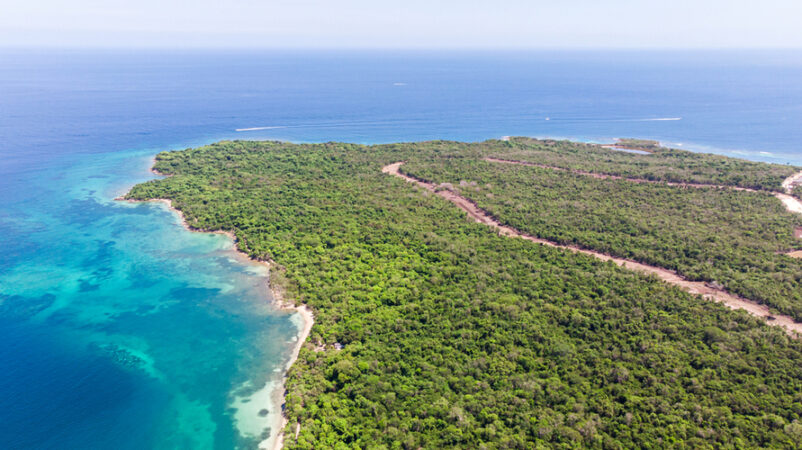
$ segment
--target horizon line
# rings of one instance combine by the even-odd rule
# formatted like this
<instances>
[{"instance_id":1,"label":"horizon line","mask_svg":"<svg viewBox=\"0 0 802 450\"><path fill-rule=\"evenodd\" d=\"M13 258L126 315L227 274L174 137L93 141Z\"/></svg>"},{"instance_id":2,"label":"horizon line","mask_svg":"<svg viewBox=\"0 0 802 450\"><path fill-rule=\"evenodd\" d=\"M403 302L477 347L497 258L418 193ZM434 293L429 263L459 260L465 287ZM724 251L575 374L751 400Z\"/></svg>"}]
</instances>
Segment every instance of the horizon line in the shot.
<instances>
[{"instance_id":1,"label":"horizon line","mask_svg":"<svg viewBox=\"0 0 802 450\"><path fill-rule=\"evenodd\" d=\"M417 46L276 46L266 45L262 46L254 45L167 45L163 46L151 45L68 45L54 44L34 45L6 44L0 43L0 50L116 50L131 50L192 51L196 50L241 51L431 51L435 52L446 51L467 51L471 52L508 51L563 51L567 52L600 51L664 51L669 52L684 51L688 52L725 51L802 51L802 46L752 46L744 47L714 46L704 47L700 46L686 47L652 46L433 46L429 47Z\"/></svg>"}]
</instances>

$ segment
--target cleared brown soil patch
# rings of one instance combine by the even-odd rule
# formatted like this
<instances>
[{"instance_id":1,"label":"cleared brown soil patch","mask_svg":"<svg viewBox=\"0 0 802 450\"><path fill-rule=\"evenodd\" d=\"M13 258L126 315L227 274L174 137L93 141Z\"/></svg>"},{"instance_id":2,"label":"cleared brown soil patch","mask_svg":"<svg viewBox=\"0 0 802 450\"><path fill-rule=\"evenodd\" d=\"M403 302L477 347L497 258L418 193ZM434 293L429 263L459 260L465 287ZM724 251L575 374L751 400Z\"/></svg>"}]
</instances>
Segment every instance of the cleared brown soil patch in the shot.
<instances>
[{"instance_id":1,"label":"cleared brown soil patch","mask_svg":"<svg viewBox=\"0 0 802 450\"><path fill-rule=\"evenodd\" d=\"M702 282L689 281L675 272L663 268L647 265L634 261L615 257L602 253L573 246L562 245L524 233L511 227L502 224L488 213L477 206L474 202L447 189L438 189L436 185L399 172L403 162L397 162L383 167L382 172L396 176L436 194L450 201L466 212L475 221L497 229L500 235L512 237L518 237L536 243L592 256L604 261L611 261L622 267L640 272L654 275L664 281L680 287L690 293L700 295L707 299L722 303L732 309L741 309L757 317L763 318L770 325L783 327L788 334L796 338L802 337L802 323L797 323L789 316L771 314L767 306L752 301L717 288L712 287Z\"/></svg>"},{"instance_id":2,"label":"cleared brown soil patch","mask_svg":"<svg viewBox=\"0 0 802 450\"><path fill-rule=\"evenodd\" d=\"M786 193L791 194L795 186L802 185L802 172L799 172L787 178L782 184L783 187L786 191Z\"/></svg>"}]
</instances>

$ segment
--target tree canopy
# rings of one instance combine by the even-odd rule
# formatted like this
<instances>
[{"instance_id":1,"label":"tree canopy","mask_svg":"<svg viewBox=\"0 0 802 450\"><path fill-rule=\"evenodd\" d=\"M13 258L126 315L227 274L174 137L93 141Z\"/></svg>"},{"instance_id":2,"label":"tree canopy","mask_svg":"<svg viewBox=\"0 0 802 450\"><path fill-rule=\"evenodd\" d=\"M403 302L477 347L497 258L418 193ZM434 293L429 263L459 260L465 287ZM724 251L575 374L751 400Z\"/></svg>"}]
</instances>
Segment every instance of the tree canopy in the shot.
<instances>
[{"instance_id":1,"label":"tree canopy","mask_svg":"<svg viewBox=\"0 0 802 450\"><path fill-rule=\"evenodd\" d=\"M797 446L802 439L802 344L743 312L732 311L656 280L589 257L502 236L470 220L448 201L379 171L385 164L407 160L406 169L438 181L449 181L512 223L565 240L581 241L693 265L693 250L715 248L715 255L740 257L736 245L694 246L659 237L685 210L690 214L707 205L728 205L738 210L689 221L709 238L717 223L736 213L753 225L754 236L745 236L748 226L736 227L733 235L754 243L769 237L760 252L791 243L782 230L796 222L763 196L711 192L708 200L696 190L671 191L661 187L631 186L572 179L539 169L494 165L480 158L503 150L518 151L523 144L517 140L468 144L445 142L367 146L340 143L308 144L233 141L157 155L155 169L172 176L138 185L127 196L132 199L170 198L194 229L233 231L240 249L255 258L275 261L288 296L315 309L316 323L287 381L285 446L289 448L509 448L570 447L620 448ZM772 188L783 172L777 167L705 157L701 168L681 172L689 179L714 179ZM585 145L549 142L525 144L544 147L556 162L564 151L579 166ZM634 215L646 203L656 208L652 219ZM577 211L589 214L598 207L603 219L582 219ZM624 170L659 170L655 166L632 166ZM790 275L775 267L769 278ZM729 271L748 273L745 262ZM688 230L678 225L674 236L686 236ZM727 272L726 267L709 264L703 268Z\"/></svg>"}]
</instances>

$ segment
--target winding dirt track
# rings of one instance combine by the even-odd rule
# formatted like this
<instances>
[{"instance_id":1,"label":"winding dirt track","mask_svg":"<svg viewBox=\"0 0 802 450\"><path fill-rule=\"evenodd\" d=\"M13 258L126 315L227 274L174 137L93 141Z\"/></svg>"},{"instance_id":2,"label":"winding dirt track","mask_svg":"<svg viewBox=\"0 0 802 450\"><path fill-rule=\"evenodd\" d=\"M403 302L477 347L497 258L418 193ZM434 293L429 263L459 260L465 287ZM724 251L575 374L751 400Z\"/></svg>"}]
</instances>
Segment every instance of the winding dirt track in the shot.
<instances>
[{"instance_id":1,"label":"winding dirt track","mask_svg":"<svg viewBox=\"0 0 802 450\"><path fill-rule=\"evenodd\" d=\"M502 224L488 213L480 208L472 201L449 190L437 190L434 184L410 176L399 172L403 161L390 164L382 168L382 172L396 176L436 194L455 204L467 213L475 221L497 229L500 235L512 237L518 237L536 243L592 256L604 261L611 261L620 266L631 270L654 275L664 281L682 288L690 293L700 295L707 299L722 303L732 309L741 309L757 317L765 319L767 324L783 327L788 334L795 338L802 338L802 323L797 323L789 316L771 314L767 306L710 286L702 282L689 281L675 272L663 268L647 265L634 261L615 257L602 253L573 246L562 245L532 236L510 227Z\"/></svg>"},{"instance_id":2,"label":"winding dirt track","mask_svg":"<svg viewBox=\"0 0 802 450\"><path fill-rule=\"evenodd\" d=\"M565 172L602 179L625 180L629 182L659 184L671 186L694 188L706 188L727 189L739 191L770 193L781 201L788 211L796 213L802 214L802 202L788 194L794 183L802 182L802 172L793 175L784 182L783 186L788 193L761 191L755 189L733 186L696 183L670 182L637 178L632 178L609 174L605 174L565 168L522 161L502 159L490 157L485 157L484 161L491 162L520 165L543 168L546 169Z\"/></svg>"}]
</instances>

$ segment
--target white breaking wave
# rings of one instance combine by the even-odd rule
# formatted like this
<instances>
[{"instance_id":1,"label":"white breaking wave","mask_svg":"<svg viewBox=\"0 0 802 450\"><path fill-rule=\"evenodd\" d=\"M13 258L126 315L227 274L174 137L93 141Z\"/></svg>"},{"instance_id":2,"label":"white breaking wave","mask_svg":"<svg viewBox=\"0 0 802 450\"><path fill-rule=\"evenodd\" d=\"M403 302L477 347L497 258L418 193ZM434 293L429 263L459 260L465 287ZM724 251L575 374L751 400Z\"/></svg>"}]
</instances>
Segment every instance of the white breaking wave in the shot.
<instances>
[{"instance_id":1,"label":"white breaking wave","mask_svg":"<svg viewBox=\"0 0 802 450\"><path fill-rule=\"evenodd\" d=\"M545 120L548 120L564 122L635 122L658 121L679 121L683 119L682 117L668 117L646 118L604 118L582 117L575 117L559 118L545 117Z\"/></svg>"},{"instance_id":2,"label":"white breaking wave","mask_svg":"<svg viewBox=\"0 0 802 450\"><path fill-rule=\"evenodd\" d=\"M277 129L288 128L285 126L267 126L263 127L259 127L243 128L235 129L236 132L254 131L263 130Z\"/></svg>"}]
</instances>

